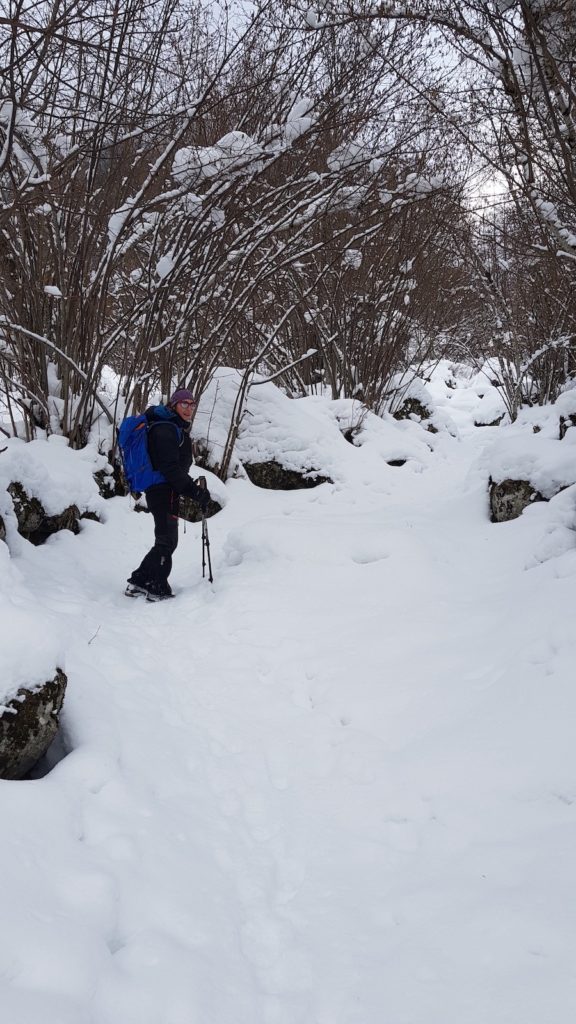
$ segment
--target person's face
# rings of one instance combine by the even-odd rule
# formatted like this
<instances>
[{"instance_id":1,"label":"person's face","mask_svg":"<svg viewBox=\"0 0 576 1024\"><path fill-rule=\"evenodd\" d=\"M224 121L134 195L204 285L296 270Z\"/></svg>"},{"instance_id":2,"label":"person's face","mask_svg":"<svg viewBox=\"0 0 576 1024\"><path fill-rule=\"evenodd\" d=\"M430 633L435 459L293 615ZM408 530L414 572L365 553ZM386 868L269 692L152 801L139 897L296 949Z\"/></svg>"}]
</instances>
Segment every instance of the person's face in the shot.
<instances>
[{"instance_id":1,"label":"person's face","mask_svg":"<svg viewBox=\"0 0 576 1024\"><path fill-rule=\"evenodd\" d=\"M186 422L192 422L196 409L196 403L188 400L177 402L176 406L176 410L179 416Z\"/></svg>"}]
</instances>

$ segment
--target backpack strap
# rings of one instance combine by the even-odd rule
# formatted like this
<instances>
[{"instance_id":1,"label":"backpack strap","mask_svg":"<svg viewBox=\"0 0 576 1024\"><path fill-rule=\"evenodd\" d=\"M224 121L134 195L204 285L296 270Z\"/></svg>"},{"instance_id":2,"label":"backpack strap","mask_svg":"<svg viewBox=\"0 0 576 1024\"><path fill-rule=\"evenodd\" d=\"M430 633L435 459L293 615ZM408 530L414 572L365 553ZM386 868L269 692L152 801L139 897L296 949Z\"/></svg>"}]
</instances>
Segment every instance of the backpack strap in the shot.
<instances>
[{"instance_id":1,"label":"backpack strap","mask_svg":"<svg viewBox=\"0 0 576 1024\"><path fill-rule=\"evenodd\" d=\"M155 425L164 424L164 423L172 425L177 431L179 447L182 444L184 435L183 428L175 421L176 417L175 413L167 407L163 405L159 405L148 408L145 414L147 422L148 431Z\"/></svg>"}]
</instances>

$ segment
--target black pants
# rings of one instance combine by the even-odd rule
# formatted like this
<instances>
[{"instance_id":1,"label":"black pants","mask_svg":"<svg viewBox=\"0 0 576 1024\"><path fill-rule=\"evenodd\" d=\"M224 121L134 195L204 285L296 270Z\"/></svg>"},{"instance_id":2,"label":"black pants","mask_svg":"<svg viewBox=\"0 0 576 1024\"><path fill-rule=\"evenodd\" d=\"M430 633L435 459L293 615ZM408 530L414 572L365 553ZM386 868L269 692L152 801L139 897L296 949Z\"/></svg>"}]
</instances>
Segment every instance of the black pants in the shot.
<instances>
[{"instance_id":1,"label":"black pants","mask_svg":"<svg viewBox=\"0 0 576 1024\"><path fill-rule=\"evenodd\" d=\"M153 546L130 578L131 582L144 586L149 585L162 589L166 586L172 567L172 555L178 545L178 527L179 495L167 484L158 484L147 490L146 495L147 505L154 518L155 541Z\"/></svg>"}]
</instances>

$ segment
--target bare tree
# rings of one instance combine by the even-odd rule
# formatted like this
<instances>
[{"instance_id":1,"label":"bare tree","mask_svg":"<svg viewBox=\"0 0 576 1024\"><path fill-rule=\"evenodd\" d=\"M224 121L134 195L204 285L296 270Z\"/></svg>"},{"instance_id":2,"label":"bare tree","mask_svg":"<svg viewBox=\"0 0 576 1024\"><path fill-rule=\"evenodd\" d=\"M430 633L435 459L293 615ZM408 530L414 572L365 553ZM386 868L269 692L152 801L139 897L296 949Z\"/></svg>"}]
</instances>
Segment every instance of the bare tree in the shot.
<instances>
[{"instance_id":1,"label":"bare tree","mask_svg":"<svg viewBox=\"0 0 576 1024\"><path fill-rule=\"evenodd\" d=\"M396 28L381 30L378 47L368 46L354 29L345 34L313 36L285 9L263 1L243 23L214 22L203 6L185 6L178 0L132 1L121 11L113 3L67 5L58 1L50 10L23 3L3 21L7 29L0 42L7 69L0 118L3 141L3 170L0 176L0 257L3 267L1 360L7 394L25 412L28 429L62 430L74 444L84 444L95 410L112 420L114 412L99 393L103 369L110 363L122 377L125 402L142 405L154 389L166 393L173 383L194 380L200 391L218 364L233 355L249 376L258 365L276 372L299 361L302 351L288 344L287 325L317 300L333 262L321 254L329 232L343 254L370 242L377 229L368 212L408 141L416 151L420 127L398 119L402 84L387 71L387 56L402 44L410 54L409 32L403 40ZM403 159L404 184L379 203L404 220L408 173Z\"/></svg>"}]
</instances>

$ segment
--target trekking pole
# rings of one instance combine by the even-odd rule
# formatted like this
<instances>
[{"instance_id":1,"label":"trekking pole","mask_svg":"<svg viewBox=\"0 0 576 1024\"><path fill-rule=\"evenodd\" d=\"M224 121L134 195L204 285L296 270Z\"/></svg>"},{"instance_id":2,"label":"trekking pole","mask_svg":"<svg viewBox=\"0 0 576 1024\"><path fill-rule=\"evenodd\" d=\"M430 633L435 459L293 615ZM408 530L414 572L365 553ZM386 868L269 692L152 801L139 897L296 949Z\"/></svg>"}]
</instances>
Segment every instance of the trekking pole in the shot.
<instances>
[{"instance_id":1,"label":"trekking pole","mask_svg":"<svg viewBox=\"0 0 576 1024\"><path fill-rule=\"evenodd\" d=\"M206 519L204 515L202 517L202 572L203 578L205 577L206 561L207 560L209 575L209 582L212 583L213 579L210 550L210 544Z\"/></svg>"},{"instance_id":2,"label":"trekking pole","mask_svg":"<svg viewBox=\"0 0 576 1024\"><path fill-rule=\"evenodd\" d=\"M202 511L202 575L205 579L206 561L207 560L209 575L209 582L212 583L213 579L211 561L209 536L205 513ZM207 485L205 476L200 476L197 480L197 485L202 489L206 489Z\"/></svg>"}]
</instances>

